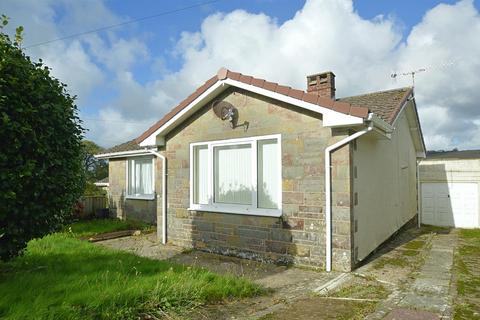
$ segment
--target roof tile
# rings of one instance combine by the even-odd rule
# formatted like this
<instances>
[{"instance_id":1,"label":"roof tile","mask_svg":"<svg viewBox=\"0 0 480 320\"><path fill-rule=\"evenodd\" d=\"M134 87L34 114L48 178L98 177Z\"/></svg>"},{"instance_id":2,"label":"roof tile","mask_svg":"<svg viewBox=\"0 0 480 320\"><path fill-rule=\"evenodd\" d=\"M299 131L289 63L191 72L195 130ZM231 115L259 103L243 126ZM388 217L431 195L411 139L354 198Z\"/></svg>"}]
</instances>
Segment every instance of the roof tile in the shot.
<instances>
[{"instance_id":1,"label":"roof tile","mask_svg":"<svg viewBox=\"0 0 480 320\"><path fill-rule=\"evenodd\" d=\"M235 72L229 71L227 73L227 77L233 80L234 80L238 81L242 75L243 74Z\"/></svg>"},{"instance_id":2,"label":"roof tile","mask_svg":"<svg viewBox=\"0 0 480 320\"><path fill-rule=\"evenodd\" d=\"M349 114L351 105L349 103L336 101L333 105L332 109L335 111L340 112L345 114Z\"/></svg>"},{"instance_id":3,"label":"roof tile","mask_svg":"<svg viewBox=\"0 0 480 320\"><path fill-rule=\"evenodd\" d=\"M303 94L304 96L304 91L295 89L290 89L289 93L288 95L296 99L302 100Z\"/></svg>"},{"instance_id":4,"label":"roof tile","mask_svg":"<svg viewBox=\"0 0 480 320\"><path fill-rule=\"evenodd\" d=\"M317 94L305 93L302 98L302 100L309 103L316 104L318 100L318 96Z\"/></svg>"},{"instance_id":5,"label":"roof tile","mask_svg":"<svg viewBox=\"0 0 480 320\"><path fill-rule=\"evenodd\" d=\"M265 81L265 82L263 86L264 89L275 92L276 88L278 85L277 83L269 82L270 81Z\"/></svg>"},{"instance_id":6,"label":"roof tile","mask_svg":"<svg viewBox=\"0 0 480 320\"><path fill-rule=\"evenodd\" d=\"M253 78L251 84L257 87L263 88L263 86L265 82L265 81L266 80L262 79Z\"/></svg>"},{"instance_id":7,"label":"roof tile","mask_svg":"<svg viewBox=\"0 0 480 320\"><path fill-rule=\"evenodd\" d=\"M392 123L402 106L404 102L411 93L412 88L405 88L362 95L334 100L322 97L318 97L314 94L307 93L301 90L294 89L261 79L235 72L222 68L216 75L208 80L194 92L153 125L133 142L139 143L142 141L174 116L219 80L222 80L227 78L256 86L274 92L288 96L324 107L332 109L339 112L365 118L368 114L369 110L376 114L385 121Z\"/></svg>"},{"instance_id":8,"label":"roof tile","mask_svg":"<svg viewBox=\"0 0 480 320\"><path fill-rule=\"evenodd\" d=\"M319 96L316 104L323 107L327 108L332 109L333 106L335 102L334 100Z\"/></svg>"},{"instance_id":9,"label":"roof tile","mask_svg":"<svg viewBox=\"0 0 480 320\"><path fill-rule=\"evenodd\" d=\"M144 149L138 145L135 140L131 140L126 142L112 147L101 151L99 154L104 154L121 152L139 150Z\"/></svg>"},{"instance_id":10,"label":"roof tile","mask_svg":"<svg viewBox=\"0 0 480 320\"><path fill-rule=\"evenodd\" d=\"M243 75L242 74L239 80L239 81L247 84L251 84L251 83L253 79L253 77L251 76Z\"/></svg>"},{"instance_id":11,"label":"roof tile","mask_svg":"<svg viewBox=\"0 0 480 320\"><path fill-rule=\"evenodd\" d=\"M365 107L385 121L392 124L405 101L412 92L412 88L406 87L407 88L402 88L384 91L376 92L355 96L340 98L338 101L350 103L352 106L359 107Z\"/></svg>"},{"instance_id":12,"label":"roof tile","mask_svg":"<svg viewBox=\"0 0 480 320\"><path fill-rule=\"evenodd\" d=\"M275 92L280 93L278 94L288 95L289 91L290 91L290 87L286 86L278 85L277 86L275 90Z\"/></svg>"},{"instance_id":13,"label":"roof tile","mask_svg":"<svg viewBox=\"0 0 480 320\"><path fill-rule=\"evenodd\" d=\"M369 109L365 107L363 107L351 106L350 111L350 115L358 117L365 118L368 116Z\"/></svg>"}]
</instances>

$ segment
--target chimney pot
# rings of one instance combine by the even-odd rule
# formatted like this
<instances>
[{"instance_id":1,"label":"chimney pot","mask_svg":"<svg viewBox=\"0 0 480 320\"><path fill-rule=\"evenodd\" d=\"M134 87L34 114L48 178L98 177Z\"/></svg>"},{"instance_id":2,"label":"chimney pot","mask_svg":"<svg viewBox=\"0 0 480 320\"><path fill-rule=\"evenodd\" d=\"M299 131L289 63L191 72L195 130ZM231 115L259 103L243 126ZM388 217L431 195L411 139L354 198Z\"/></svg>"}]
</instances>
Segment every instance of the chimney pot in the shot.
<instances>
[{"instance_id":1,"label":"chimney pot","mask_svg":"<svg viewBox=\"0 0 480 320\"><path fill-rule=\"evenodd\" d=\"M332 99L335 99L335 76L333 72L326 72L315 74L307 76L307 92L316 94L321 97Z\"/></svg>"}]
</instances>

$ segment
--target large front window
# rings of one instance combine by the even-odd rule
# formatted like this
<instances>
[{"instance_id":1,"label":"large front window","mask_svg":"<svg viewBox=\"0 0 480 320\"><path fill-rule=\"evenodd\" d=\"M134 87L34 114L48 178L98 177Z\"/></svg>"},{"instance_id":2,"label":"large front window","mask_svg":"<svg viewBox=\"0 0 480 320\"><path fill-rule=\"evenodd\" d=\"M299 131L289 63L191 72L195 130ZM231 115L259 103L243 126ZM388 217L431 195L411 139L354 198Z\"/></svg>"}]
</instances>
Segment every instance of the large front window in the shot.
<instances>
[{"instance_id":1,"label":"large front window","mask_svg":"<svg viewBox=\"0 0 480 320\"><path fill-rule=\"evenodd\" d=\"M197 210L271 216L281 216L281 164L280 135L270 136L197 143L191 144L191 188L190 209Z\"/></svg>"},{"instance_id":2,"label":"large front window","mask_svg":"<svg viewBox=\"0 0 480 320\"><path fill-rule=\"evenodd\" d=\"M154 161L152 157L133 157L127 160L127 198L148 199L154 199Z\"/></svg>"}]
</instances>

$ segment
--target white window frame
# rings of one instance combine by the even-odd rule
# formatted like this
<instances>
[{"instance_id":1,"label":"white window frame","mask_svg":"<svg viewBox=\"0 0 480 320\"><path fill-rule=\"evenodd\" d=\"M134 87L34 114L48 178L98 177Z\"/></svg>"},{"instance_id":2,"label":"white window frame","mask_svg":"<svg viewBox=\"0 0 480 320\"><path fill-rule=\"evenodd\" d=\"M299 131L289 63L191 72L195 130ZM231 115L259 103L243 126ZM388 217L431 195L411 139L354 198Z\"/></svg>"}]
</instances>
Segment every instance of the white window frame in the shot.
<instances>
[{"instance_id":1,"label":"white window frame","mask_svg":"<svg viewBox=\"0 0 480 320\"><path fill-rule=\"evenodd\" d=\"M125 197L126 199L149 200L154 200L155 198L155 162L155 157L151 156L139 155L137 156L132 156L127 158L126 161L125 165L126 169L126 178ZM151 194L129 194L129 161L133 161L133 167L135 167L135 160L139 158L143 160L151 158L152 164L152 187L153 193Z\"/></svg>"},{"instance_id":2,"label":"white window frame","mask_svg":"<svg viewBox=\"0 0 480 320\"><path fill-rule=\"evenodd\" d=\"M191 143L190 146L190 206L187 210L241 214L248 215L279 217L282 215L282 169L281 134L269 135L244 138L221 140ZM242 144L250 144L252 157L252 182L251 186L252 192L252 205L216 203L213 201L214 197L214 147L233 145L239 145ZM278 192L277 196L278 202L278 208L274 209L260 208L257 207L258 187L257 189L258 177L258 159L257 155L258 141L274 139L277 140L278 182ZM208 152L208 204L194 204L194 146L207 146Z\"/></svg>"}]
</instances>

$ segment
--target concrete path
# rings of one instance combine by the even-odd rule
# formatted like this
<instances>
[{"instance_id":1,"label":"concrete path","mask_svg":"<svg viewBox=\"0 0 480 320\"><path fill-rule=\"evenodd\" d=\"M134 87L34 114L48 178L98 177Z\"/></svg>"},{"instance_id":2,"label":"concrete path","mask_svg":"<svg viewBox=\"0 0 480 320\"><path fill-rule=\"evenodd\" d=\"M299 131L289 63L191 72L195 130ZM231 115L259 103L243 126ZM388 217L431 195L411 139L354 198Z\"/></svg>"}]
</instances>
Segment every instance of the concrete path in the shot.
<instances>
[{"instance_id":1,"label":"concrete path","mask_svg":"<svg viewBox=\"0 0 480 320\"><path fill-rule=\"evenodd\" d=\"M424 258L424 263L414 276L414 281L408 284L403 288L398 288L378 307L376 312L370 315L367 319L387 319L391 320L396 319L414 320L415 319L452 319L452 308L454 293L451 283L454 252L457 242L457 234L454 230L449 233L434 235L431 240L430 247Z\"/></svg>"}]
</instances>

